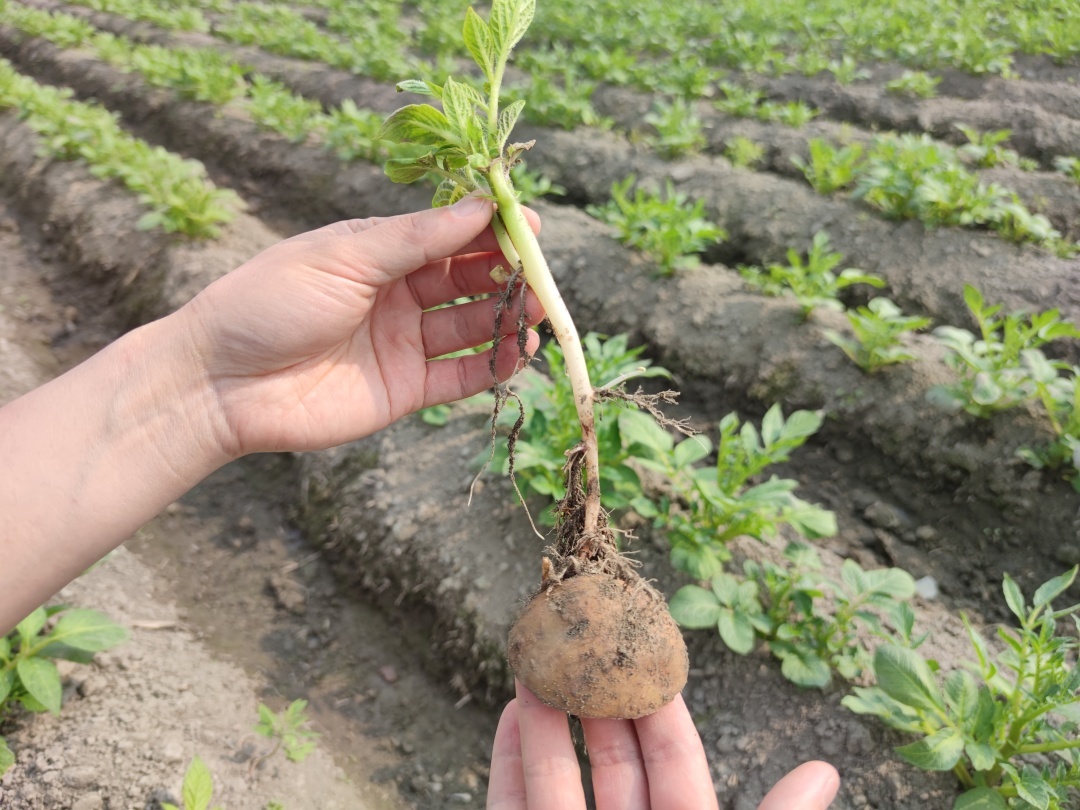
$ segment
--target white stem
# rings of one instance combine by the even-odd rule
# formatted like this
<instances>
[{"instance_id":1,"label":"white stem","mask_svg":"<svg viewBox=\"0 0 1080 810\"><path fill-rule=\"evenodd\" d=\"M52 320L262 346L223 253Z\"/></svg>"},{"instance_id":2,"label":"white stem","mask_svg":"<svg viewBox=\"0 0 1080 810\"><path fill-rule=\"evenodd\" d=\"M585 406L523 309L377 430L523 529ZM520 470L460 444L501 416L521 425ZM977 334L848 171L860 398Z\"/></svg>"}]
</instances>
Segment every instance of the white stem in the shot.
<instances>
[{"instance_id":1,"label":"white stem","mask_svg":"<svg viewBox=\"0 0 1080 810\"><path fill-rule=\"evenodd\" d=\"M576 327L558 289L535 236L512 189L503 162L497 159L491 167L488 178L498 206L498 216L505 228L520 259L526 281L541 303L563 352L566 369L573 392L585 450L585 511L584 528L586 535L595 532L599 524L600 504L599 458L594 416L594 390L590 380L582 346ZM513 262L514 256L506 256Z\"/></svg>"}]
</instances>

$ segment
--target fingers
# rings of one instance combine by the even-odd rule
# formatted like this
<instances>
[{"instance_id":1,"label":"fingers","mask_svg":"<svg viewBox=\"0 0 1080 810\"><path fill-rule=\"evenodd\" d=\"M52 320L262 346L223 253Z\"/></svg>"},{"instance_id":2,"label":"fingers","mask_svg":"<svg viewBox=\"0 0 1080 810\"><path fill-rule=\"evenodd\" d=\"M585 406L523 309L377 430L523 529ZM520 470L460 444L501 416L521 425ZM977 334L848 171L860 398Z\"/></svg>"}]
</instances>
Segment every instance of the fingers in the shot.
<instances>
[{"instance_id":1,"label":"fingers","mask_svg":"<svg viewBox=\"0 0 1080 810\"><path fill-rule=\"evenodd\" d=\"M461 297L495 292L502 286L491 277L491 270L500 265L506 267L510 265L500 251L459 255L448 260L437 261L408 275L406 279L414 298L421 309L428 309L454 300Z\"/></svg>"},{"instance_id":2,"label":"fingers","mask_svg":"<svg viewBox=\"0 0 1080 810\"><path fill-rule=\"evenodd\" d=\"M651 806L668 810L703 810L718 806L707 761L701 740L680 694L673 701L654 713L634 722L648 781Z\"/></svg>"},{"instance_id":3,"label":"fingers","mask_svg":"<svg viewBox=\"0 0 1080 810\"><path fill-rule=\"evenodd\" d=\"M421 328L426 357L433 358L480 345L492 340L496 315L495 308L498 304L495 299L485 299L425 312L422 317ZM507 336L517 333L520 311L520 296L515 295L513 308L502 313L500 335ZM543 311L537 298L530 293L525 298L525 324L532 327L543 319Z\"/></svg>"},{"instance_id":4,"label":"fingers","mask_svg":"<svg viewBox=\"0 0 1080 810\"><path fill-rule=\"evenodd\" d=\"M489 226L493 212L493 202L476 195L471 195L450 206L382 219L347 221L303 236L330 251L328 258L346 263L360 279L369 283L382 284L406 275L435 261L466 253L498 251L498 243ZM531 211L527 216L538 231L540 221Z\"/></svg>"},{"instance_id":5,"label":"fingers","mask_svg":"<svg viewBox=\"0 0 1080 810\"><path fill-rule=\"evenodd\" d=\"M837 771L828 763L817 761L803 764L785 776L768 794L759 806L758 810L826 810L832 802L839 788L840 780Z\"/></svg>"},{"instance_id":6,"label":"fingers","mask_svg":"<svg viewBox=\"0 0 1080 810\"><path fill-rule=\"evenodd\" d=\"M522 766L529 810L585 810L585 799L577 757L570 737L566 713L543 705L529 690L517 682L517 709L522 751Z\"/></svg>"},{"instance_id":7,"label":"fingers","mask_svg":"<svg viewBox=\"0 0 1080 810\"><path fill-rule=\"evenodd\" d=\"M489 365L492 352L490 348L485 352L453 358L428 361L427 366L424 407L452 402L472 396L493 386L493 382ZM500 382L507 380L523 365L515 340L503 340L498 348L496 374ZM532 356L539 347L539 336L530 329L526 345L527 353Z\"/></svg>"},{"instance_id":8,"label":"fingers","mask_svg":"<svg viewBox=\"0 0 1080 810\"><path fill-rule=\"evenodd\" d=\"M487 810L527 810L527 798L521 750L521 739L516 699L506 706L500 718L493 745L487 803Z\"/></svg>"},{"instance_id":9,"label":"fingers","mask_svg":"<svg viewBox=\"0 0 1080 810\"><path fill-rule=\"evenodd\" d=\"M649 783L633 721L618 720L581 719L591 767L592 783L598 807L617 808L624 810L650 810Z\"/></svg>"}]
</instances>

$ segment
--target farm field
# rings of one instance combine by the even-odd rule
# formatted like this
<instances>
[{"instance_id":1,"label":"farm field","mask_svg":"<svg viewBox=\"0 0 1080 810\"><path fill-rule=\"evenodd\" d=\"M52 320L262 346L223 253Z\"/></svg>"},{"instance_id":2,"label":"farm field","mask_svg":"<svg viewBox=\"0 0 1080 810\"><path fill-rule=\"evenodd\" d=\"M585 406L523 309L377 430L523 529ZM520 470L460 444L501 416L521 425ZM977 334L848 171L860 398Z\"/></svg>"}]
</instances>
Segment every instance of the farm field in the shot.
<instances>
[{"instance_id":1,"label":"farm field","mask_svg":"<svg viewBox=\"0 0 1080 810\"><path fill-rule=\"evenodd\" d=\"M834 808L1080 808L1077 625L1068 612L1043 620L1074 602L1080 558L1080 159L1080 9L1075 3L805 2L620 4L602 0L542 0L505 77L505 98L526 103L512 140L534 142L515 181L543 222L540 243L580 329L601 382L650 367L629 385L682 392L668 416L690 420L702 436L687 440L611 403L600 417L606 503L645 575L667 595L690 649L690 679L683 693L705 744L721 808L750 810L781 775L808 758L832 761L844 780ZM370 438L326 452L249 458L216 474L58 597L128 625L132 639L79 667L62 661L66 700L59 716L0 710L0 739L14 755L0 782L0 807L94 809L177 802L188 761L203 758L226 808L484 807L489 745L501 706L513 695L505 635L539 577L540 540L505 474L505 450L472 487L489 447L491 397L417 414ZM484 84L461 37L467 2L327 0L235 3L218 0L0 0L0 402L55 376L132 327L175 310L213 280L279 240L339 219L397 214L430 206L435 183L393 184L383 166L419 153L381 138L382 121L404 104L433 101L394 83L416 78ZM539 359L515 385L529 412L517 451L518 483L542 532L576 428L560 355L548 338ZM276 711L304 698L319 741L303 762L259 758L268 746L252 732L260 700Z\"/></svg>"}]
</instances>

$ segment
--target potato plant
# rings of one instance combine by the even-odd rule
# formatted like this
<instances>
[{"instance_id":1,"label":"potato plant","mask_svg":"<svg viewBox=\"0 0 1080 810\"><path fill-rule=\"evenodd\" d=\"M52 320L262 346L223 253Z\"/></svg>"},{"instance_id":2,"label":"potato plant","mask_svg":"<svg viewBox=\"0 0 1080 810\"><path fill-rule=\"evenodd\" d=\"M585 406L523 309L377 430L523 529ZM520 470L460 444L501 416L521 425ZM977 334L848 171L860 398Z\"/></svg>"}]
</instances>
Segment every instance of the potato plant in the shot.
<instances>
[{"instance_id":1,"label":"potato plant","mask_svg":"<svg viewBox=\"0 0 1080 810\"><path fill-rule=\"evenodd\" d=\"M535 0L494 0L487 22L470 8L466 14L462 39L486 80L482 90L449 77L442 85L426 80L409 80L397 87L439 100L441 109L429 104L409 104L390 115L382 128L385 139L424 146L423 155L388 160L385 172L394 181L410 183L432 174L442 178L432 204L448 205L471 193L489 196L497 207L491 224L508 264L507 285L498 314L528 288L538 297L561 348L581 430L581 442L568 451L566 496L558 505L557 543L543 559L541 586L511 630L508 646L510 663L517 676L546 703L581 716L635 718L652 712L677 696L688 676L688 652L660 594L645 582L618 550L601 503L599 456L595 412L597 399L620 397L617 389L593 387L579 336L512 185L510 171L531 144L511 142L511 132L526 103L519 99L503 109L499 100L511 50L522 39L535 14ZM501 401L507 397L505 387L498 389Z\"/></svg>"},{"instance_id":2,"label":"potato plant","mask_svg":"<svg viewBox=\"0 0 1080 810\"><path fill-rule=\"evenodd\" d=\"M874 373L886 366L913 360L915 356L902 344L901 337L907 333L924 329L932 323L930 318L905 315L889 298L875 297L865 306L845 311L852 333L851 337L828 328L822 331L828 340L842 349L847 356L867 373Z\"/></svg>"}]
</instances>

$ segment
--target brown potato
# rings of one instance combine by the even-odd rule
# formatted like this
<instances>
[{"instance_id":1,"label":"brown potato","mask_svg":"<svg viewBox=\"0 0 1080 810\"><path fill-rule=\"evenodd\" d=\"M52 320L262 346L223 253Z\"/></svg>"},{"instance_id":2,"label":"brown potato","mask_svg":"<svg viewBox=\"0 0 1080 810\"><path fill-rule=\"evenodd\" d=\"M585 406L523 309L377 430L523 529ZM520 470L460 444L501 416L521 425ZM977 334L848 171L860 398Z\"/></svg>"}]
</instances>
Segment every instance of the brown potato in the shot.
<instances>
[{"instance_id":1,"label":"brown potato","mask_svg":"<svg viewBox=\"0 0 1080 810\"><path fill-rule=\"evenodd\" d=\"M687 682L688 655L680 632L660 594L640 579L629 583L602 573L573 575L535 595L509 633L509 664L518 678L546 704L582 717L634 719L654 712L673 699Z\"/></svg>"}]
</instances>

